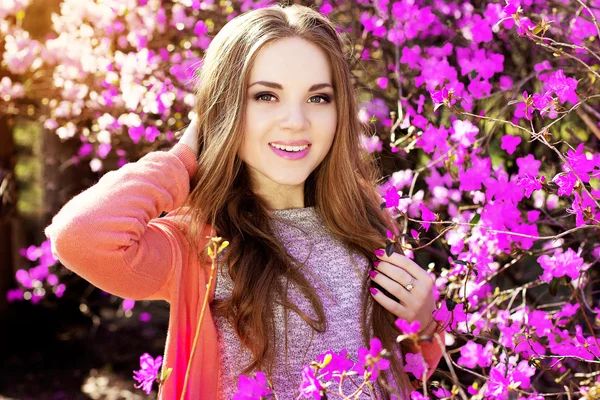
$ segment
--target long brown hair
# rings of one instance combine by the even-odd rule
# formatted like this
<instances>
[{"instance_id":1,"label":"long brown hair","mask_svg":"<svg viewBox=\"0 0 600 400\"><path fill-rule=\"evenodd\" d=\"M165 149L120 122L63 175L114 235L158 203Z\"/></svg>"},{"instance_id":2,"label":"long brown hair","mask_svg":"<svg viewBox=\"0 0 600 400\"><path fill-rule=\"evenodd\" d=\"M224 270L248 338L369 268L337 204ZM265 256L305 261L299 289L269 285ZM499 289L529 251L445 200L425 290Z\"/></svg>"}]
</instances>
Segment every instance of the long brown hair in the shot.
<instances>
[{"instance_id":1,"label":"long brown hair","mask_svg":"<svg viewBox=\"0 0 600 400\"><path fill-rule=\"evenodd\" d=\"M230 242L223 260L234 283L231 299L213 303L214 310L224 313L232 324L241 342L253 354L253 362L246 367L243 373L259 370L272 372L274 357L273 303L278 302L287 310L294 310L317 332L325 331L325 317L322 303L314 289L297 267L298 263L274 237L269 224L269 212L264 200L252 192L248 169L238 156L244 129L244 114L248 80L255 57L263 46L278 39L298 37L318 45L328 56L332 71L337 109L337 127L332 147L320 165L310 174L305 183L304 203L306 207L313 206L330 231L353 251L366 257L371 267L375 259L374 250L386 246L385 233L396 221L380 208L380 197L376 189L379 172L374 157L361 147L360 136L366 129L358 118L357 96L353 85L342 38L329 20L311 8L297 5L285 6L278 5L245 13L229 21L214 38L206 52L197 76L195 111L198 115L198 170L191 182L191 191L185 205L191 222L187 227L191 243L198 255L202 254L196 243L205 243L199 234L208 223L217 234ZM371 298L366 272L362 292L362 334L365 345L372 336L378 337L386 348L394 353L398 346L394 340L399 333L394 326L395 317ZM280 282L281 277L296 285L310 301L317 315L316 319L311 318L296 307L287 297L285 289ZM390 371L397 389L408 390L408 381L398 357L392 357ZM379 375L388 383L390 375L386 372Z\"/></svg>"}]
</instances>

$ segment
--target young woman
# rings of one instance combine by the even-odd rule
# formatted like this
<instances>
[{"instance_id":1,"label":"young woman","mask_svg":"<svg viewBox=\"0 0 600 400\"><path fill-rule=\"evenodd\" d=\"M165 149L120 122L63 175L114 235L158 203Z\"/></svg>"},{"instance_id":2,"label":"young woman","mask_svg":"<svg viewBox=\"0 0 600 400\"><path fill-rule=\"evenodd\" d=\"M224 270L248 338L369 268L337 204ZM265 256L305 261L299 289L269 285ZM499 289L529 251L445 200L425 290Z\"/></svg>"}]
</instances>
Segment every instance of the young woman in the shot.
<instances>
[{"instance_id":1,"label":"young woman","mask_svg":"<svg viewBox=\"0 0 600 400\"><path fill-rule=\"evenodd\" d=\"M236 391L238 375L265 371L280 399L297 398L301 368L325 351L346 349L355 362L358 348L376 336L393 355L389 369L378 376L405 394L411 389L407 375L403 372L401 352L411 351L396 344L396 318L420 321L423 334L432 334L437 327L431 315L435 308L432 279L418 265L400 254L381 255L387 232L396 222L379 206L381 199L376 189L377 167L359 143L363 129L358 118L357 100L341 39L332 23L311 8L296 6L263 8L242 14L225 25L208 47L198 76L195 111L198 115L172 150L151 152L138 161L106 174L95 185L68 201L45 230L57 258L67 267L104 290L124 298L167 300L170 304L170 318L163 369L173 369L159 392L164 399L230 399ZM209 236L219 236L231 243L218 257L218 267L208 288L209 304L200 331L196 332L211 272L207 249ZM442 354L437 344L423 342L423 355L433 372ZM344 392L351 393L355 387L348 381ZM377 383L380 398L389 398Z\"/></svg>"}]
</instances>

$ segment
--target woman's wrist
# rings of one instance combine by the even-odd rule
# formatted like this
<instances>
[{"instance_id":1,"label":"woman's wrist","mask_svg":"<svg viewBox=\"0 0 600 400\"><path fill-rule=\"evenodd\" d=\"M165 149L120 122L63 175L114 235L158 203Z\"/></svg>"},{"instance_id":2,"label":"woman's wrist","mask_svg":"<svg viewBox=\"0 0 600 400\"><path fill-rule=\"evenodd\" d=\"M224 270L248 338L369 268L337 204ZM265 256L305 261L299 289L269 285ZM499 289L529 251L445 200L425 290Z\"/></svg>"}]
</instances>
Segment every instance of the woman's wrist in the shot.
<instances>
[{"instance_id":1,"label":"woman's wrist","mask_svg":"<svg viewBox=\"0 0 600 400\"><path fill-rule=\"evenodd\" d=\"M422 329L418 332L419 335L423 336L431 336L435 333L436 333L439 327L437 321L432 317L428 324Z\"/></svg>"}]
</instances>

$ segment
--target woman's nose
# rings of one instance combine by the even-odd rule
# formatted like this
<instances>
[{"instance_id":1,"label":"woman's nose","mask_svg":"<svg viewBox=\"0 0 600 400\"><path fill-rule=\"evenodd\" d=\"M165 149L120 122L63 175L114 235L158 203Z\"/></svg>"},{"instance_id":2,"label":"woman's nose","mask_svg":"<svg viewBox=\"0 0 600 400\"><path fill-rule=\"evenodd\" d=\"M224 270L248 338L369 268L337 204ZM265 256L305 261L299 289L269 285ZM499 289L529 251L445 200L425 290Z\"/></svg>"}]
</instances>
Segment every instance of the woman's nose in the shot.
<instances>
[{"instance_id":1,"label":"woman's nose","mask_svg":"<svg viewBox=\"0 0 600 400\"><path fill-rule=\"evenodd\" d=\"M297 130L301 129L305 127L307 123L306 111L303 104L291 104L285 108L284 115L282 119L281 125L285 128Z\"/></svg>"}]
</instances>

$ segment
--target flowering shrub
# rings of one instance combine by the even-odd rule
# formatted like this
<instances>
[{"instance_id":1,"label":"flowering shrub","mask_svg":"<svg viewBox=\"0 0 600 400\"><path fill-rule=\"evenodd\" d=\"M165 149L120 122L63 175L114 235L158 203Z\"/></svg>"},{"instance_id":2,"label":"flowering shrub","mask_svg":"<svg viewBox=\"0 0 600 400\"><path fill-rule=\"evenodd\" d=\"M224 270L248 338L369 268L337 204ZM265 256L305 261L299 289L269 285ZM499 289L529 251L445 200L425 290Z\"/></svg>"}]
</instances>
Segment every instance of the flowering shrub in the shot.
<instances>
[{"instance_id":1,"label":"flowering shrub","mask_svg":"<svg viewBox=\"0 0 600 400\"><path fill-rule=\"evenodd\" d=\"M402 232L388 232L388 241L401 243L406 254L437 275L436 294L440 307L437 318L447 326L447 349L439 367L448 370L448 377L433 378L411 397L415 399L459 397L489 399L598 398L600 374L598 279L600 190L598 61L600 57L600 2L593 0L523 0L464 2L441 0L359 0L350 6L341 0L319 2L319 10L339 24L341 33L351 36L356 56L350 60L361 94L360 119L377 133L362 139L366 150L383 154L382 164L389 179L381 185L382 207L404 222ZM131 142L151 152L155 142L173 141L176 131L188 121L193 99L190 77L215 33L236 14L267 3L247 1L220 2L180 0L169 3L149 0L63 0L60 12L52 17L53 33L43 41L33 40L21 26L29 0L18 0L0 9L0 40L3 45L2 66L7 74L0 82L0 113L31 117L63 139L82 142L72 163L99 173L126 163L126 147ZM375 340L353 362L335 348L298 373L302 395L309 398L333 393L327 383L343 377L343 371L370 374L365 383L386 367L385 358L374 361L383 351ZM69 292L47 242L22 253L37 266L17 272L18 287L9 293L9 300L48 301ZM240 398L268 397L270 390L263 375L240 379ZM417 378L427 367L418 353L405 355L406 371ZM411 340L415 328L400 321L401 340Z\"/></svg>"}]
</instances>

